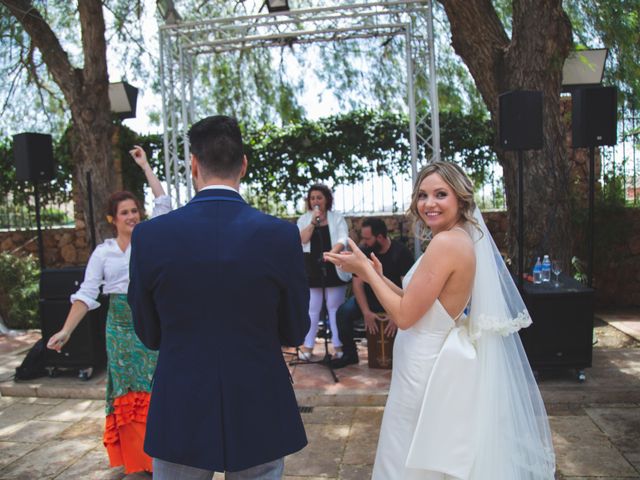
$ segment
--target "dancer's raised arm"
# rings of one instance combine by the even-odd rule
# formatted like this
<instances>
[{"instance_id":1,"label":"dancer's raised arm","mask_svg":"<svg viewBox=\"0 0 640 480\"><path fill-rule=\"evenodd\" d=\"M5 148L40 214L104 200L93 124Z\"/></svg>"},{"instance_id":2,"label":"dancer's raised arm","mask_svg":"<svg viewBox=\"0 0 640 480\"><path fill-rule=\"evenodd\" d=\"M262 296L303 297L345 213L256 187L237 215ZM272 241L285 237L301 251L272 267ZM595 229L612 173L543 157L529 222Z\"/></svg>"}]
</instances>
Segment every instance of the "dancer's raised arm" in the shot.
<instances>
[{"instance_id":1,"label":"dancer's raised arm","mask_svg":"<svg viewBox=\"0 0 640 480\"><path fill-rule=\"evenodd\" d=\"M136 144L129 152L136 163L144 172L147 182L155 198L166 195L163 186L153 171L147 159L147 155L142 147Z\"/></svg>"}]
</instances>

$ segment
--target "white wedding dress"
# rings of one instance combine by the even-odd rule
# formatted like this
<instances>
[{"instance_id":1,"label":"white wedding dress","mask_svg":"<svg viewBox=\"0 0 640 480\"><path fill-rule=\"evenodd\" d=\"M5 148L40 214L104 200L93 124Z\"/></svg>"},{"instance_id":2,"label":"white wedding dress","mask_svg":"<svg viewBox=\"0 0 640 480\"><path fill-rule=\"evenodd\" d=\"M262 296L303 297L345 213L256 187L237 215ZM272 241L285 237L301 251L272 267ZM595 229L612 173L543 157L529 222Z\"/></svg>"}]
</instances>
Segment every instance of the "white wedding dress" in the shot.
<instances>
[{"instance_id":1,"label":"white wedding dress","mask_svg":"<svg viewBox=\"0 0 640 480\"><path fill-rule=\"evenodd\" d=\"M532 322L477 209L475 216L480 228L465 228L474 240L476 259L476 274L468 316L461 314L453 319L438 300L413 326L406 330L398 330L394 346L392 379L381 427L372 480L550 480L554 478L555 460L546 411L518 335L517 331ZM403 279L403 289L409 284L420 260L418 260Z\"/></svg>"},{"instance_id":2,"label":"white wedding dress","mask_svg":"<svg viewBox=\"0 0 640 480\"><path fill-rule=\"evenodd\" d=\"M444 470L454 474L463 468L462 462L472 457L471 437L465 433L473 422L471 411L462 409L465 400L455 396L464 392L453 392L447 385L473 386L474 380L467 384L464 379L448 377L448 372L460 371L464 376L473 377L475 352L469 342L464 346L465 329L456 328L456 322L448 313L438 299L416 324L406 330L398 330L393 349L393 370L390 390L384 413L373 473L373 480L424 480L454 478L442 473L407 467L410 454L420 455L431 454ZM447 445L440 444L438 451L420 452L419 444L411 445L420 422L438 422L429 428L441 441L447 441ZM443 402L449 412L450 425L431 414L431 420L421 417L427 385L432 378L429 398ZM420 260L418 260L403 279L403 289L408 285ZM453 464L446 466L441 453L452 456ZM448 352L459 348L460 359L452 359ZM437 380L446 384L436 387L434 383L440 371L445 377ZM447 428L446 433L438 430L440 426ZM456 444L451 444L448 438L455 439ZM429 408L440 410L436 404ZM446 453L446 449L453 449L452 453ZM455 366L448 363L452 360L456 362ZM445 388L436 392L434 388Z\"/></svg>"}]
</instances>

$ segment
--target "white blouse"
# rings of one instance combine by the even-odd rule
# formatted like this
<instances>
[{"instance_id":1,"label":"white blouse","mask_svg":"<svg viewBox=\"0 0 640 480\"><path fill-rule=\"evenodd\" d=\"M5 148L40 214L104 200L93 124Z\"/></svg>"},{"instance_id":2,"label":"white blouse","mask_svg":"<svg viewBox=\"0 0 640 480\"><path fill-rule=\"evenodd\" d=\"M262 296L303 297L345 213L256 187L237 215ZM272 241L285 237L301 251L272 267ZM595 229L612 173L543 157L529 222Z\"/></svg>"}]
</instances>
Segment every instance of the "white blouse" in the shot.
<instances>
[{"instance_id":1,"label":"white blouse","mask_svg":"<svg viewBox=\"0 0 640 480\"><path fill-rule=\"evenodd\" d=\"M102 285L103 294L127 294L129 282L129 266L131 249L130 244L125 251L121 250L116 240L112 238L106 240L95 248L89 259L85 272L84 280L77 292L70 297L71 303L78 300L86 304L90 310L98 308L101 304L96 301ZM151 218L164 214L171 211L171 200L167 194L154 199L154 205Z\"/></svg>"},{"instance_id":2,"label":"white blouse","mask_svg":"<svg viewBox=\"0 0 640 480\"><path fill-rule=\"evenodd\" d=\"M343 214L330 210L325 213L326 215L331 243L331 247L338 243L343 243L345 250L348 246L349 230ZM313 221L314 212L307 211L297 220L297 225L300 231L301 231ZM344 282L351 282L352 274L344 271L336 266L336 270L338 277ZM303 252L310 253L311 241L302 244Z\"/></svg>"},{"instance_id":3,"label":"white blouse","mask_svg":"<svg viewBox=\"0 0 640 480\"><path fill-rule=\"evenodd\" d=\"M345 219L343 215L332 210L326 211L326 216L330 234L331 247L338 243L342 243L346 249L348 246L349 230ZM307 227L313 220L314 212L307 211L297 220L297 225L300 231ZM302 244L303 252L309 253L311 242L310 241Z\"/></svg>"}]
</instances>

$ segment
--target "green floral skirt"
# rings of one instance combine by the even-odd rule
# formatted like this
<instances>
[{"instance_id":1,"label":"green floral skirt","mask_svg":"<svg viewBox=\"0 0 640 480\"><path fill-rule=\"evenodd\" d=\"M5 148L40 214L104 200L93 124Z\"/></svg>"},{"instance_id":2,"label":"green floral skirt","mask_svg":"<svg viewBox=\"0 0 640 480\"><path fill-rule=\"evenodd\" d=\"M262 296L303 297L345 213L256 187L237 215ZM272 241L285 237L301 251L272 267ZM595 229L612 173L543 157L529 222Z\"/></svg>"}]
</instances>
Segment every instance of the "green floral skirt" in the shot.
<instances>
[{"instance_id":1,"label":"green floral skirt","mask_svg":"<svg viewBox=\"0 0 640 480\"><path fill-rule=\"evenodd\" d=\"M127 301L127 294L111 294L106 326L106 346L108 363L107 367L106 414L111 414L114 410L114 400L131 392L151 392L151 384L157 361L157 352L147 349L138 338L134 330L131 311Z\"/></svg>"},{"instance_id":2,"label":"green floral skirt","mask_svg":"<svg viewBox=\"0 0 640 480\"><path fill-rule=\"evenodd\" d=\"M152 460L143 449L152 380L157 360L157 353L149 350L141 343L134 331L131 312L125 294L111 294L106 329L106 340L107 358L106 419L103 440L112 467L123 466L126 474L141 471L152 471Z\"/></svg>"}]
</instances>

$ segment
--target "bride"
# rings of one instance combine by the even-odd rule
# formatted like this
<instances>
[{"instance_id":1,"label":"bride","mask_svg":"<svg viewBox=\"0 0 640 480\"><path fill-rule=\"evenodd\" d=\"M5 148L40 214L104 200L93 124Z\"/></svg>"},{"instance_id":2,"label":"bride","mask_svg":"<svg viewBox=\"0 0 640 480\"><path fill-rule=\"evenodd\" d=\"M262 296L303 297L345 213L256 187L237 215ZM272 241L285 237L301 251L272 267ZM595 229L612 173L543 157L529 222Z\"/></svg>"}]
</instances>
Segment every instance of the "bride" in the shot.
<instances>
[{"instance_id":1,"label":"bride","mask_svg":"<svg viewBox=\"0 0 640 480\"><path fill-rule=\"evenodd\" d=\"M406 275L401 290L384 277L380 263L372 253L370 260L350 241L353 252L340 254L325 253L325 258L345 270L356 274L369 283L383 306L399 327L395 343L391 386L383 418L373 473L373 480L416 480L449 479L498 480L550 480L554 478L555 460L546 411L516 331L532 322L474 201L472 183L459 167L450 162L433 162L421 171L415 185L410 210L421 226L431 231L432 238L425 252Z\"/></svg>"}]
</instances>

